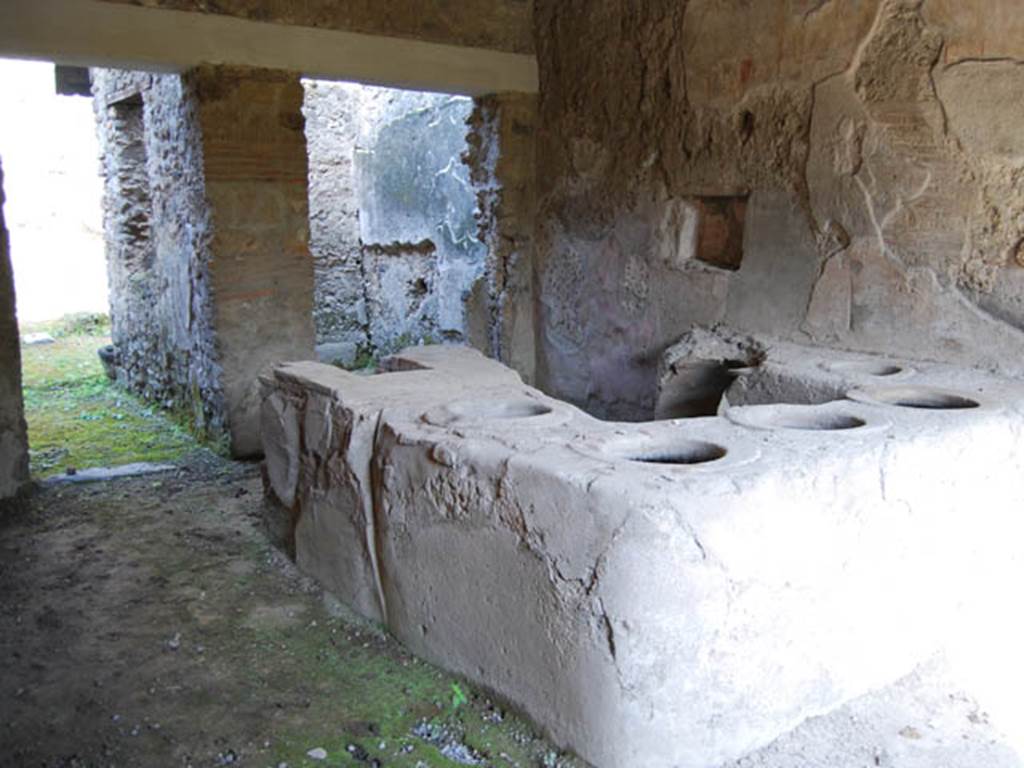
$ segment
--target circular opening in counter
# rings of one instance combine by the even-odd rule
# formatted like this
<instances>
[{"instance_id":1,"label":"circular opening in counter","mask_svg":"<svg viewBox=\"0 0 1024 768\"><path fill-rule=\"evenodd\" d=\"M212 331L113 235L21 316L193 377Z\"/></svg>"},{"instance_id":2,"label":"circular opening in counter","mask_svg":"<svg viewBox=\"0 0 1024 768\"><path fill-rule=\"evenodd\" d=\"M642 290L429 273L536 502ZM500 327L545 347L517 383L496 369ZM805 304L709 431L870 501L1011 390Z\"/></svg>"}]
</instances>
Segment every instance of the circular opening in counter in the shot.
<instances>
[{"instance_id":1,"label":"circular opening in counter","mask_svg":"<svg viewBox=\"0 0 1024 768\"><path fill-rule=\"evenodd\" d=\"M962 410L978 408L981 403L971 398L954 392L920 387L901 387L897 388L864 390L860 393L861 397L855 398L897 407L930 410Z\"/></svg>"},{"instance_id":2,"label":"circular opening in counter","mask_svg":"<svg viewBox=\"0 0 1024 768\"><path fill-rule=\"evenodd\" d=\"M866 422L860 418L846 414L828 413L824 414L793 414L777 418L774 423L781 428L816 431L839 431L855 429L865 426Z\"/></svg>"},{"instance_id":3,"label":"circular opening in counter","mask_svg":"<svg viewBox=\"0 0 1024 768\"><path fill-rule=\"evenodd\" d=\"M725 458L728 452L726 448L712 443L691 440L681 442L675 441L670 444L654 446L644 450L635 451L621 457L629 461L654 465L687 466L706 464Z\"/></svg>"},{"instance_id":4,"label":"circular opening in counter","mask_svg":"<svg viewBox=\"0 0 1024 768\"><path fill-rule=\"evenodd\" d=\"M867 422L863 418L840 411L823 409L815 406L787 405L752 406L729 409L728 418L735 423L745 426L760 429L772 429L810 431L845 431L858 429L866 426Z\"/></svg>"},{"instance_id":5,"label":"circular opening in counter","mask_svg":"<svg viewBox=\"0 0 1024 768\"><path fill-rule=\"evenodd\" d=\"M515 421L525 420L553 414L552 408L535 400L527 398L463 401L441 407L426 414L424 418L430 423L441 426L448 426L458 424Z\"/></svg>"},{"instance_id":6,"label":"circular opening in counter","mask_svg":"<svg viewBox=\"0 0 1024 768\"><path fill-rule=\"evenodd\" d=\"M828 369L834 372L876 377L886 377L895 375L903 372L904 368L898 365L879 361L842 361L828 364Z\"/></svg>"}]
</instances>

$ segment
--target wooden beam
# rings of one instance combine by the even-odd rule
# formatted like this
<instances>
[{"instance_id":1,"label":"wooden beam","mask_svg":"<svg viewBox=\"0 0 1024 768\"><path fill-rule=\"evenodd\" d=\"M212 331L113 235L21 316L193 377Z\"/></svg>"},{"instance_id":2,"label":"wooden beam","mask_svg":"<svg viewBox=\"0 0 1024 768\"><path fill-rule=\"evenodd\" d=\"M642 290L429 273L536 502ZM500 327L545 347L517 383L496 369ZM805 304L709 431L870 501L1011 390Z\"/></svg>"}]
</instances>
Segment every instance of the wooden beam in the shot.
<instances>
[{"instance_id":1,"label":"wooden beam","mask_svg":"<svg viewBox=\"0 0 1024 768\"><path fill-rule=\"evenodd\" d=\"M0 56L40 59L81 66L105 66L158 71L179 71L204 63L221 63L294 71L310 77L345 80L385 86L476 95L494 92L536 92L538 88L537 64L534 56L390 37L250 21L221 15L154 9L90 0L1 0L0 5Z\"/></svg>"}]
</instances>

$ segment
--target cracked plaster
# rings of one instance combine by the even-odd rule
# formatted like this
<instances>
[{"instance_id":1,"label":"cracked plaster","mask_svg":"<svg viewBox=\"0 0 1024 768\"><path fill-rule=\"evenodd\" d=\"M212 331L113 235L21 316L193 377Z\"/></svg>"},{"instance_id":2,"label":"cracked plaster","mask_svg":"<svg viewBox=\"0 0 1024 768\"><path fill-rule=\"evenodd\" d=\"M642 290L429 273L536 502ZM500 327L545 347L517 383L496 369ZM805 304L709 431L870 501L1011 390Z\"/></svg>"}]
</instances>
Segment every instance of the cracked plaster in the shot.
<instances>
[{"instance_id":1,"label":"cracked plaster","mask_svg":"<svg viewBox=\"0 0 1024 768\"><path fill-rule=\"evenodd\" d=\"M540 202L537 233L539 383L546 389L599 415L632 419L650 417L655 393L655 368L660 351L693 324L725 321L742 329L865 351L888 351L1019 374L1024 358L1024 226L1019 137L1012 128L1020 123L1019 21L1011 3L960 3L944 0L876 0L867 3L813 2L764 3L653 0L580 5L576 2L538 2L534 15L542 84L538 152ZM734 275L708 268L686 269L695 246L661 224L695 197L749 193L743 264ZM638 303L634 276L645 272L650 290Z\"/></svg>"}]
</instances>

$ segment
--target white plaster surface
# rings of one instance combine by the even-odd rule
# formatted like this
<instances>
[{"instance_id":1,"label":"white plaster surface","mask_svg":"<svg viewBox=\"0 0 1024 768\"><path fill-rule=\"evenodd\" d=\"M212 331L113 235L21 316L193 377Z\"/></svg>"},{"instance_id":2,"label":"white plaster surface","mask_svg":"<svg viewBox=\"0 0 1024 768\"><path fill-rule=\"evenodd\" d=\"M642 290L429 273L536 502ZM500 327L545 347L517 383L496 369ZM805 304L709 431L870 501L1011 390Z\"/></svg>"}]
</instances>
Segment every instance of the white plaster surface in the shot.
<instances>
[{"instance_id":1,"label":"white plaster surface","mask_svg":"<svg viewBox=\"0 0 1024 768\"><path fill-rule=\"evenodd\" d=\"M813 718L769 745L722 768L930 768L1020 768L1024 763L1021 754L991 722L988 713L965 691L951 670L947 659L935 658L891 686L856 699L824 716Z\"/></svg>"},{"instance_id":2,"label":"white plaster surface","mask_svg":"<svg viewBox=\"0 0 1024 768\"><path fill-rule=\"evenodd\" d=\"M838 408L864 418L864 427L839 430L767 428L777 405L752 428L740 417L758 413L754 404L722 416L639 424L604 423L522 384L516 375L468 350L431 347L402 352L396 372L363 378L312 363L284 365L265 381L268 471L277 498L292 501L298 564L365 615L381 621L412 650L501 693L536 719L553 737L596 765L704 768L748 755L808 720L899 679L947 647L970 659L994 637L1022 638L1007 606L1022 575L1020 510L1024 504L1024 388L980 373L913 362L914 382L978 396L980 407L949 411L854 402L826 405L819 412L829 417ZM1008 654L977 675L1005 693L991 674L1013 676L1021 662ZM803 364L820 373L826 386L836 374L808 358ZM816 416L815 400L802 400L801 419ZM820 364L847 357L819 350ZM709 461L680 465L666 460L703 457Z\"/></svg>"},{"instance_id":3,"label":"white plaster surface","mask_svg":"<svg viewBox=\"0 0 1024 768\"><path fill-rule=\"evenodd\" d=\"M140 476L168 472L176 469L176 465L161 464L146 462L135 462L114 467L97 467L80 470L73 474L58 475L48 478L44 481L45 485L77 484Z\"/></svg>"}]
</instances>

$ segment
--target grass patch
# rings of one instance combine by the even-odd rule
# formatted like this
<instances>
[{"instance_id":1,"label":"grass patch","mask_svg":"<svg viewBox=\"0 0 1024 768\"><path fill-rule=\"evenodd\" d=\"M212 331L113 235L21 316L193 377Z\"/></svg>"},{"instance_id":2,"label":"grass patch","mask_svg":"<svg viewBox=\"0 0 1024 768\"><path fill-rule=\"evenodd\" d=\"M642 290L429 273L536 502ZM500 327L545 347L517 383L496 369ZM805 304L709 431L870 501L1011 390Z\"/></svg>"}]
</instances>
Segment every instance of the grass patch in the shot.
<instances>
[{"instance_id":1,"label":"grass patch","mask_svg":"<svg viewBox=\"0 0 1024 768\"><path fill-rule=\"evenodd\" d=\"M111 323L109 316L102 313L81 312L67 314L54 320L23 324L20 329L23 334L44 332L56 337L87 336L95 336L104 337L110 335Z\"/></svg>"},{"instance_id":2,"label":"grass patch","mask_svg":"<svg viewBox=\"0 0 1024 768\"><path fill-rule=\"evenodd\" d=\"M316 766L306 755L312 747L324 748L329 757L319 765L338 766L382 765L415 768L449 768L460 764L494 768L505 765L556 768L579 768L580 763L540 740L529 723L461 680L407 654L387 638L322 615L294 626L260 633L236 627L234 635L242 640L237 652L257 674L265 691L296 691L316 706L294 708L278 720L270 765Z\"/></svg>"},{"instance_id":3,"label":"grass patch","mask_svg":"<svg viewBox=\"0 0 1024 768\"><path fill-rule=\"evenodd\" d=\"M106 377L96 351L110 341L101 334L106 327L94 317L74 317L33 327L32 331L46 331L55 337L54 343L22 347L23 390L28 427L32 474L38 478L64 473L69 466L79 469L144 461L158 462L174 460L198 446L192 437L158 410L142 402L134 396L116 388Z\"/></svg>"}]
</instances>

